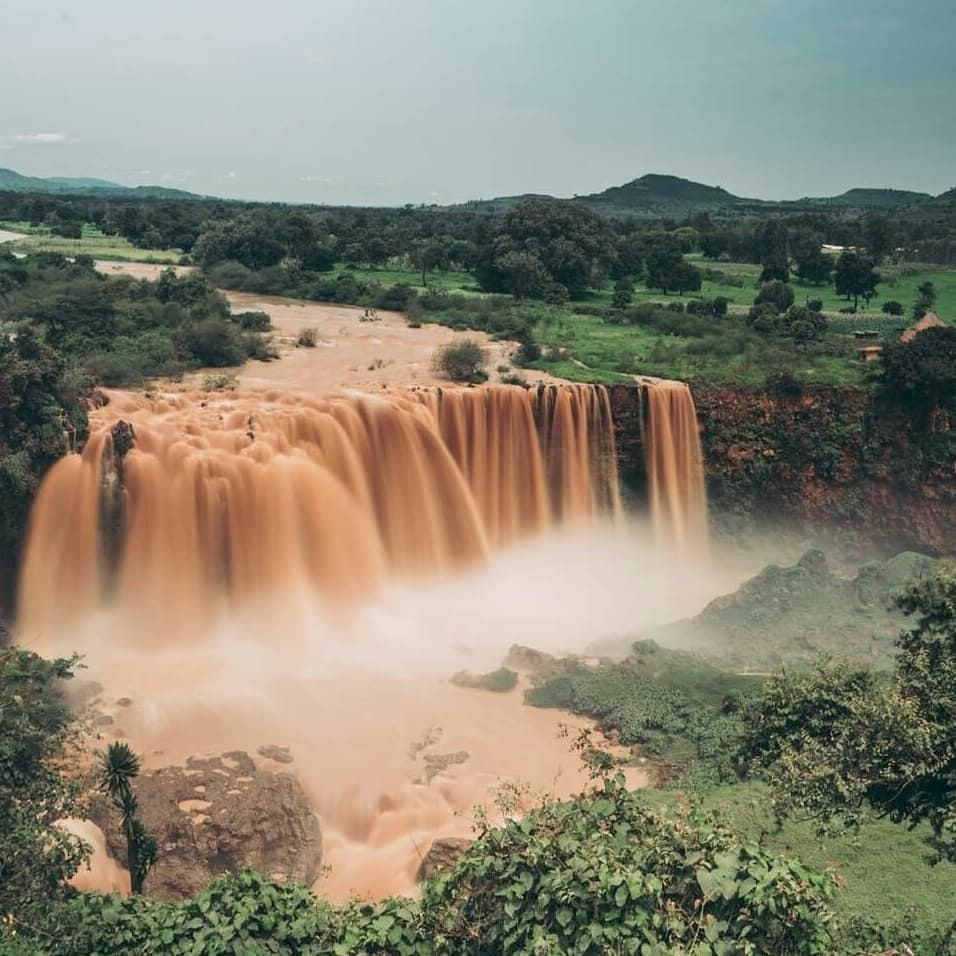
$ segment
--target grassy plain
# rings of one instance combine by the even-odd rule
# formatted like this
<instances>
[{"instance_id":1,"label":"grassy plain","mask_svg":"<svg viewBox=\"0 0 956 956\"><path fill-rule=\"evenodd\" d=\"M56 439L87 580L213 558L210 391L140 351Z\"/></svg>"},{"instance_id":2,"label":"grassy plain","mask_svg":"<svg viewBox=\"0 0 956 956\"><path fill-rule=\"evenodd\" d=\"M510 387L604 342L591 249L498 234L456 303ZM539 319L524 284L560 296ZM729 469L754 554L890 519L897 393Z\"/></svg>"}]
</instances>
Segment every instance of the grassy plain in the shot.
<instances>
[{"instance_id":1,"label":"grassy plain","mask_svg":"<svg viewBox=\"0 0 956 956\"><path fill-rule=\"evenodd\" d=\"M108 236L90 224L83 224L81 239L69 239L54 235L48 227L31 225L25 222L0 222L0 228L24 234L24 238L15 241L10 244L14 249L26 252L57 252L67 256L87 255L97 259L117 261L134 261L177 264L182 256L181 250L140 249L121 236Z\"/></svg>"},{"instance_id":2,"label":"grassy plain","mask_svg":"<svg viewBox=\"0 0 956 956\"><path fill-rule=\"evenodd\" d=\"M920 926L942 928L949 926L956 915L956 863L929 864L930 850L924 841L930 833L927 827L912 830L884 819L874 820L863 825L858 833L842 832L820 838L812 821L788 821L779 829L774 821L767 789L759 784L740 784L719 789L704 797L704 805L716 811L734 830L751 839L759 840L774 851L793 856L808 864L818 867L834 866L844 886L836 904L842 918L862 917L876 921L893 922L902 919L909 909ZM664 791L652 795L654 801L666 802L668 797Z\"/></svg>"}]
</instances>

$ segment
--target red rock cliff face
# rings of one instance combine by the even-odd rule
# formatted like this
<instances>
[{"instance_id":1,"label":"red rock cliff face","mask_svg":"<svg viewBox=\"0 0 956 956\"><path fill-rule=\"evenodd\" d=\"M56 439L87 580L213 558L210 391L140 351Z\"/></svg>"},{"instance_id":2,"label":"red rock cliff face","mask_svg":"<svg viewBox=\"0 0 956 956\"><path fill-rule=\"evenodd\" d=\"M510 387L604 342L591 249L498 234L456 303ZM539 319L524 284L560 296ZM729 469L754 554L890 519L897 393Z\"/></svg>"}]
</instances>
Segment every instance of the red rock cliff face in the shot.
<instances>
[{"instance_id":1,"label":"red rock cliff face","mask_svg":"<svg viewBox=\"0 0 956 956\"><path fill-rule=\"evenodd\" d=\"M807 531L823 530L841 533L860 544L946 555L956 554L956 429L951 428L945 415L936 417L935 431L927 432L908 410L860 389L807 386L789 393L701 386L694 389L702 432L712 512L751 521L785 520ZM643 493L638 391L629 385L611 387L623 481L639 499Z\"/></svg>"}]
</instances>

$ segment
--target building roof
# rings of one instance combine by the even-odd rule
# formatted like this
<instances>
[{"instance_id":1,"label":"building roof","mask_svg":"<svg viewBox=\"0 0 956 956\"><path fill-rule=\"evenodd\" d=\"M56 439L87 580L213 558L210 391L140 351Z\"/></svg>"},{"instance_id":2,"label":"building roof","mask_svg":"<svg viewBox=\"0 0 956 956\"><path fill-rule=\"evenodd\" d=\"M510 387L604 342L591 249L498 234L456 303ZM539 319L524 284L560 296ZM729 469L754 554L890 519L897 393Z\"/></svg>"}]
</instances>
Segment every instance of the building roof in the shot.
<instances>
[{"instance_id":1,"label":"building roof","mask_svg":"<svg viewBox=\"0 0 956 956\"><path fill-rule=\"evenodd\" d=\"M919 333L929 328L936 327L946 327L946 323L941 320L938 315L932 312L928 312L913 325L902 333L900 337L901 341L905 342L909 342Z\"/></svg>"}]
</instances>

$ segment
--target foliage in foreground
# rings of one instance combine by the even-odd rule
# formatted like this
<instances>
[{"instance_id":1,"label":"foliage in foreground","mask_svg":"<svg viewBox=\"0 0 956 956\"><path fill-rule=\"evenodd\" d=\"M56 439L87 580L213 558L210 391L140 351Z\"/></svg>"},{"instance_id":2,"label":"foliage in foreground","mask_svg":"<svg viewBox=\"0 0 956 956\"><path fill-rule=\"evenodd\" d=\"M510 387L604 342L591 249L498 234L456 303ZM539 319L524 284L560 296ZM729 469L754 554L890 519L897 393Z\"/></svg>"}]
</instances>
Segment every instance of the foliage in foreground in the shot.
<instances>
[{"instance_id":1,"label":"foliage in foreground","mask_svg":"<svg viewBox=\"0 0 956 956\"><path fill-rule=\"evenodd\" d=\"M195 899L181 904L150 903L140 899L83 895L55 910L48 922L23 928L41 953L78 954L191 953L402 954L464 956L471 954L631 953L648 954L808 954L830 952L831 901L836 885L830 876L769 853L755 844L742 845L732 832L700 814L685 812L672 816L648 808L639 794L627 790L620 779L604 779L595 790L572 801L544 803L500 827L482 826L477 840L453 869L438 875L424 886L423 901L387 900L377 906L353 904L333 909L299 887L280 887L251 872L217 881Z\"/></svg>"},{"instance_id":2,"label":"foliage in foreground","mask_svg":"<svg viewBox=\"0 0 956 956\"><path fill-rule=\"evenodd\" d=\"M67 893L65 882L88 856L88 848L71 834L55 825L58 820L78 815L78 789L62 771L64 762L76 754L77 739L70 712L60 693L60 683L70 677L76 661L61 659L47 661L32 653L16 648L0 648L0 914L13 913L29 921Z\"/></svg>"},{"instance_id":3,"label":"foliage in foreground","mask_svg":"<svg viewBox=\"0 0 956 956\"><path fill-rule=\"evenodd\" d=\"M897 601L906 613L918 615L915 627L900 636L893 680L882 681L868 671L843 663L824 663L809 675L782 674L768 679L764 695L743 708L741 755L753 773L765 775L773 790L779 814L817 816L824 828L832 822L856 824L871 811L908 825L929 822L938 858L956 861L956 572L945 567L931 580L911 587Z\"/></svg>"}]
</instances>

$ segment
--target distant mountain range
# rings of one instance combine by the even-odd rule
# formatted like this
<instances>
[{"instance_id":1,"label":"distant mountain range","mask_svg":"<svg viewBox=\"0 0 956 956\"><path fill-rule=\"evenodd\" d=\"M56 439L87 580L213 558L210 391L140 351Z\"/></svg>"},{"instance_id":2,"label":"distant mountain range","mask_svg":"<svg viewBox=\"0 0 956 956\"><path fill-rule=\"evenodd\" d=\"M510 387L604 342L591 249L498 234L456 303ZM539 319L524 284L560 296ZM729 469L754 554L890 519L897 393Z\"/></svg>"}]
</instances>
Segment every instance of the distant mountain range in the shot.
<instances>
[{"instance_id":1,"label":"distant mountain range","mask_svg":"<svg viewBox=\"0 0 956 956\"><path fill-rule=\"evenodd\" d=\"M25 176L10 169L0 167L0 191L57 194L67 194L97 196L111 196L135 198L182 199L199 199L204 197L182 190L167 187L150 185L128 187L106 180L93 178L52 177L46 178Z\"/></svg>"},{"instance_id":2,"label":"distant mountain range","mask_svg":"<svg viewBox=\"0 0 956 956\"><path fill-rule=\"evenodd\" d=\"M951 218L956 212L956 188L934 198L928 193L882 188L854 188L833 197L806 197L798 200L774 201L736 196L720 186L711 186L674 176L661 174L648 174L627 183L592 194L572 197L576 201L606 215L654 219L661 218L681 218L697 212L707 212L719 216L759 215L766 212L831 211L848 214L877 210L888 211L906 210L907 215L922 218ZM182 190L152 185L128 187L103 179L56 177L45 178L24 176L10 169L0 168L0 191L65 194L127 198L186 199L209 198ZM459 204L454 208L469 208L488 213L501 213L530 198L551 198L540 194L527 193Z\"/></svg>"},{"instance_id":3,"label":"distant mountain range","mask_svg":"<svg viewBox=\"0 0 956 956\"><path fill-rule=\"evenodd\" d=\"M573 197L577 201L607 215L625 215L641 217L681 217L696 211L742 213L749 209L755 212L777 209L784 211L833 209L841 211L878 210L890 211L935 201L929 193L889 189L855 188L834 197L810 197L789 201L771 201L736 196L720 186L711 186L674 176L659 174L648 174L622 185L611 187L597 193ZM464 205L492 212L504 211L535 194L524 194L471 202Z\"/></svg>"}]
</instances>

